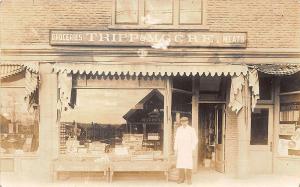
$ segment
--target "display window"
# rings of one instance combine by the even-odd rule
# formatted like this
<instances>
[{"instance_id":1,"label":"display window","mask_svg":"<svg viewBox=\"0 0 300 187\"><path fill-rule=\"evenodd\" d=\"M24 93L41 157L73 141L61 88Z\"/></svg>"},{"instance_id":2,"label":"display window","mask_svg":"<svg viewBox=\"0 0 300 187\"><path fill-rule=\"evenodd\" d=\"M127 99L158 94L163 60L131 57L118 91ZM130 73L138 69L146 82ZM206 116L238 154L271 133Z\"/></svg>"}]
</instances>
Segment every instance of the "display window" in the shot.
<instances>
[{"instance_id":1,"label":"display window","mask_svg":"<svg viewBox=\"0 0 300 187\"><path fill-rule=\"evenodd\" d=\"M135 77L105 76L93 76L93 77L78 75L80 76L73 76L76 80L76 86L72 87L76 90L76 103L74 108L62 113L60 121L60 153L64 155L74 156L78 155L83 156L97 156L109 154L114 158L116 157L129 160L136 159L142 159L151 160L160 158L162 156L164 116L164 92L165 80L161 77Z\"/></svg>"},{"instance_id":2,"label":"display window","mask_svg":"<svg viewBox=\"0 0 300 187\"><path fill-rule=\"evenodd\" d=\"M280 123L278 129L278 154L281 156L295 156L300 157L300 90L299 86L300 74L296 72L296 74L288 76L281 79L280 86Z\"/></svg>"},{"instance_id":3,"label":"display window","mask_svg":"<svg viewBox=\"0 0 300 187\"><path fill-rule=\"evenodd\" d=\"M34 105L29 106L24 97L25 97L26 88L25 85L25 72L20 72L19 74L6 78L0 80L0 136L0 148L1 154L6 155L23 155L28 153L32 153L37 151L39 143L39 136L38 113L38 109L37 105L38 99L37 92L33 93L30 98L34 100Z\"/></svg>"},{"instance_id":4,"label":"display window","mask_svg":"<svg viewBox=\"0 0 300 187\"><path fill-rule=\"evenodd\" d=\"M278 146L279 155L282 156L300 156L300 102L298 102L286 103L282 102L280 108L280 116L279 133L278 131L279 139ZM298 95L298 98L300 98L300 95Z\"/></svg>"}]
</instances>

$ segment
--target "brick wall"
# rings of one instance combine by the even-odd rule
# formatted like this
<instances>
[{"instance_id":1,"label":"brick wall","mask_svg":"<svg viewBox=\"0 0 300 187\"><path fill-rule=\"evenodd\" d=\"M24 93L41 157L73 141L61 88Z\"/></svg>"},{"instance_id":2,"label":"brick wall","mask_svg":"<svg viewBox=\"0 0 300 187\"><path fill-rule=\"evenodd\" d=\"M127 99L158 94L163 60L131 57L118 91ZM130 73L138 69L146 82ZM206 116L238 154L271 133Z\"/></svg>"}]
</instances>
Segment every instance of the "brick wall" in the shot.
<instances>
[{"instance_id":1,"label":"brick wall","mask_svg":"<svg viewBox=\"0 0 300 187\"><path fill-rule=\"evenodd\" d=\"M2 0L0 5L1 43L6 44L26 44L35 43L48 44L49 35L49 29L97 29L110 24L110 15L112 0ZM211 31L240 32L248 32L248 47L253 48L293 48L300 47L300 4L299 0L237 0L208 0L208 19L207 21Z\"/></svg>"},{"instance_id":2,"label":"brick wall","mask_svg":"<svg viewBox=\"0 0 300 187\"><path fill-rule=\"evenodd\" d=\"M238 149L238 120L237 122L238 117L237 117L236 113L232 112L231 109L227 108L226 113L226 121L225 150L225 173L232 176L235 176L237 173Z\"/></svg>"},{"instance_id":3,"label":"brick wall","mask_svg":"<svg viewBox=\"0 0 300 187\"><path fill-rule=\"evenodd\" d=\"M1 35L2 43L7 44L34 43L47 44L49 41L49 29L99 29L105 25L109 25L110 23L111 0L3 0L0 5L1 29Z\"/></svg>"},{"instance_id":4,"label":"brick wall","mask_svg":"<svg viewBox=\"0 0 300 187\"><path fill-rule=\"evenodd\" d=\"M248 33L248 47L269 48L279 48L277 47L287 48L300 47L300 1L294 0L208 0L208 23L210 27L210 30L217 31L229 31L236 32L243 31Z\"/></svg>"}]
</instances>

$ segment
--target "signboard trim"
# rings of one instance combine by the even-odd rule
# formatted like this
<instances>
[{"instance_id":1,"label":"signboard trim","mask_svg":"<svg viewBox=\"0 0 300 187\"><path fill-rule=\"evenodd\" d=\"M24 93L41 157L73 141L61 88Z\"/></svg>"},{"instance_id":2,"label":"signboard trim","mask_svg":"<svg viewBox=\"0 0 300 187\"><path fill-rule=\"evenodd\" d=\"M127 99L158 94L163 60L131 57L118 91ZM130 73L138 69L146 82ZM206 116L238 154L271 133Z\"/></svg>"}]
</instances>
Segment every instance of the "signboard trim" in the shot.
<instances>
[{"instance_id":1,"label":"signboard trim","mask_svg":"<svg viewBox=\"0 0 300 187\"><path fill-rule=\"evenodd\" d=\"M106 46L111 47L109 46L116 47L148 47L152 45L148 41L143 43L143 42L134 41L131 43L124 41L106 41L103 43L93 41L91 42L81 39L82 42L65 41L59 42L52 39L53 34L57 34L60 32L65 32L65 34L70 34L73 32L79 32L76 34L97 34L96 32L107 34L118 34L120 38L120 36L125 34L134 36L142 37L141 33L150 35L155 34L155 37L159 36L169 38L172 44L169 45L169 47L206 47L213 48L211 47L218 48L247 48L247 32L213 32L193 30L185 31L163 30L159 31L139 30L131 30L127 31L121 30L110 30L106 29L96 30L83 30L67 29L69 30L63 29L50 29L49 36L49 44L53 46ZM242 38L243 43L225 43L220 44L210 43L209 44L201 43L201 41L197 41L194 43L184 43L187 41L177 42L179 44L174 44L174 41L170 39L171 36L176 37L181 35L184 37L188 37L190 33L193 34L198 34L198 36L202 37L206 36L210 36L213 41L217 40L218 41L224 42L224 35L228 34L234 36L234 33L238 37ZM167 33L170 35L165 35ZM134 39L139 39L138 37ZM211 39L206 39L209 41Z\"/></svg>"}]
</instances>

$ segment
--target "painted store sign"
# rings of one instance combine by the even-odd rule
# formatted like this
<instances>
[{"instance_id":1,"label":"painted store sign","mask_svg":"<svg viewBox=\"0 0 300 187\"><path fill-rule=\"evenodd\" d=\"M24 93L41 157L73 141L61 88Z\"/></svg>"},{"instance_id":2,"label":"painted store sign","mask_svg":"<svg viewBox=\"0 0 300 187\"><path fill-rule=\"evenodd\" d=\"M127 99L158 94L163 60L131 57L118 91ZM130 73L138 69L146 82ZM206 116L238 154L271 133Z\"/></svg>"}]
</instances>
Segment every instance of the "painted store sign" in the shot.
<instances>
[{"instance_id":1,"label":"painted store sign","mask_svg":"<svg viewBox=\"0 0 300 187\"><path fill-rule=\"evenodd\" d=\"M238 47L242 48L246 47L246 33L221 33L209 32L189 31L185 32L163 31L156 32L152 31L117 31L115 30L111 31L107 30L95 31L78 31L56 30L50 30L50 45L82 45L105 46L152 46L157 44L161 44L173 47Z\"/></svg>"}]
</instances>

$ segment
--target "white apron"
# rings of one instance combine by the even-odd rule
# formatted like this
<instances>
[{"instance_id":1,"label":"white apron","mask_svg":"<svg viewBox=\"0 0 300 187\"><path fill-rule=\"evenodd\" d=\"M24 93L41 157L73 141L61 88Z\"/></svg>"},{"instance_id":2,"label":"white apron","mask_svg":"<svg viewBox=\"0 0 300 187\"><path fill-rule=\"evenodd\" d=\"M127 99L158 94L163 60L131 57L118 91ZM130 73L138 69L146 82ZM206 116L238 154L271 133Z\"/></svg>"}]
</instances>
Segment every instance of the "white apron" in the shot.
<instances>
[{"instance_id":1,"label":"white apron","mask_svg":"<svg viewBox=\"0 0 300 187\"><path fill-rule=\"evenodd\" d=\"M194 151L198 142L198 138L196 136L195 129L188 125L185 127L181 126L177 129L175 137L174 148L175 152L177 152L177 159L176 168L187 169L193 169L193 149Z\"/></svg>"}]
</instances>

